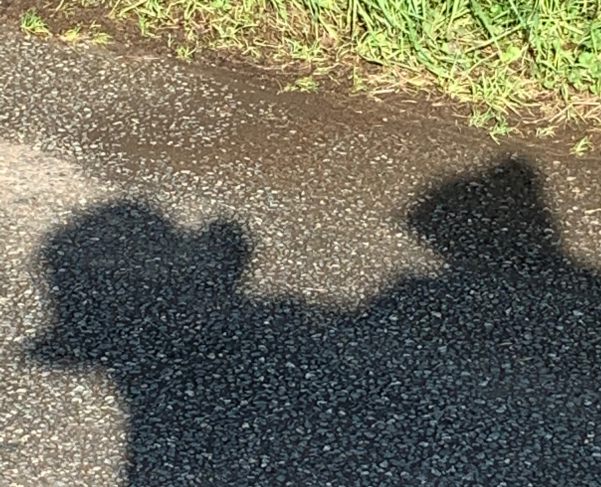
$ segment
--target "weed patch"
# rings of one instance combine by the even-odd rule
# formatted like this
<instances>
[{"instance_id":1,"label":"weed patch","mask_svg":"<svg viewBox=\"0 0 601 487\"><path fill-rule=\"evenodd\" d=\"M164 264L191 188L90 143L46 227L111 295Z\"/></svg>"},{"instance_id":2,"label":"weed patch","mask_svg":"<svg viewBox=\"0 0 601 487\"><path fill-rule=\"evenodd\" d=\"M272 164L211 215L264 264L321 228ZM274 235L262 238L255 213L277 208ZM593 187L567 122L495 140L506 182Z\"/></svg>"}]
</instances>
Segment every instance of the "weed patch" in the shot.
<instances>
[{"instance_id":1,"label":"weed patch","mask_svg":"<svg viewBox=\"0 0 601 487\"><path fill-rule=\"evenodd\" d=\"M73 10L90 7L102 8L112 20L135 23L141 36L165 39L177 57L187 61L204 48L232 51L261 62L298 70L301 77L288 88L312 91L320 85L318 78L345 75L355 91L386 92L414 89L435 91L471 109L470 124L488 129L492 136L499 137L518 129L524 118L537 124L536 135L548 136L561 124L575 122L599 127L601 119L601 0L210 0L61 0L57 10ZM45 24L32 11L23 15L22 28L30 33L48 34Z\"/></svg>"}]
</instances>

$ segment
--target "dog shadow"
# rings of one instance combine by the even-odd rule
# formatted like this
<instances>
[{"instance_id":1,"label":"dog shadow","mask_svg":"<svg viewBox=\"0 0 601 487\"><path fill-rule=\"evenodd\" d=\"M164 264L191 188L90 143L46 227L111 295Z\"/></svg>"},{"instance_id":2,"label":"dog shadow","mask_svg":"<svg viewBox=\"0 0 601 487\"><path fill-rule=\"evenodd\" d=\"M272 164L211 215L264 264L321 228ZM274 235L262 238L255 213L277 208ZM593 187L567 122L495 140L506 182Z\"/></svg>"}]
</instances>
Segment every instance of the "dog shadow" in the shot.
<instances>
[{"instance_id":1,"label":"dog shadow","mask_svg":"<svg viewBox=\"0 0 601 487\"><path fill-rule=\"evenodd\" d=\"M428 194L407 217L408 226L445 259L444 269L435 277L400 277L369 303L348 312L308 304L299 298L250 298L237 287L252 252L252 242L238 224L217 220L202 232L182 231L141 203L118 202L90 210L49 238L40 255L56 315L50 327L27 346L31 357L49 367L99 367L111 377L128 406L127 483L135 486L220 485L592 485L599 480L601 449L599 377L601 282L596 271L576 264L562 250L558 232L544 204L539 179L528 163L508 160L487 171L452 180Z\"/></svg>"}]
</instances>

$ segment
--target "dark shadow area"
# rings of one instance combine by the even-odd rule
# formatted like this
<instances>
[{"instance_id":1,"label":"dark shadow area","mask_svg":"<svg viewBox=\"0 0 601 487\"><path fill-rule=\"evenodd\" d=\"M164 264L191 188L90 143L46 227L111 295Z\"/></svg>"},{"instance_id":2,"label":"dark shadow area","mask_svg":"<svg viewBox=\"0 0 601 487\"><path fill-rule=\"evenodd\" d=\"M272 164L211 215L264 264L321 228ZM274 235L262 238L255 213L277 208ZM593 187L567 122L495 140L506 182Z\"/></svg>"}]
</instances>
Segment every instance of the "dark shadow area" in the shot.
<instances>
[{"instance_id":1,"label":"dark shadow area","mask_svg":"<svg viewBox=\"0 0 601 487\"><path fill-rule=\"evenodd\" d=\"M78 366L103 367L115 382L129 406L129 484L143 487L197 485L378 486L382 485L593 486L601 483L601 407L599 390L601 341L601 281L595 272L580 267L563 255L557 232L543 202L539 180L527 163L508 161L485 173L453 181L429 195L409 216L409 225L447 259L447 265L437 278L401 278L368 305L349 313L311 307L297 299L250 299L236 288L252 250L249 239L235 223L217 222L200 234L182 232L142 205L123 203L94 209L51 238L42 253L57 320L30 348L35 358L53 367Z\"/></svg>"}]
</instances>

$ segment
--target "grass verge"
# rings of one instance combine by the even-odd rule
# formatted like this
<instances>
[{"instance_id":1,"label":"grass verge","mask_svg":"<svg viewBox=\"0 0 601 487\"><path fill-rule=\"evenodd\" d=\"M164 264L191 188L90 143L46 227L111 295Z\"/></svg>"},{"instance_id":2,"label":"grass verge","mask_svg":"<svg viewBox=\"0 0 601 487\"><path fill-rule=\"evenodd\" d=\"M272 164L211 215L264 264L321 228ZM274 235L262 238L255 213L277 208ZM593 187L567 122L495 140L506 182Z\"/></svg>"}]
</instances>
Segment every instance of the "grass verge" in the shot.
<instances>
[{"instance_id":1,"label":"grass verge","mask_svg":"<svg viewBox=\"0 0 601 487\"><path fill-rule=\"evenodd\" d=\"M178 57L187 61L204 48L234 51L260 63L299 70L299 80L285 88L312 91L320 85L320 79L347 74L356 90L368 91L373 94L411 89L436 91L469 108L471 124L488 129L493 137L499 137L532 124L540 137L552 135L556 127L566 123L584 124L588 130L599 130L601 123L601 0L62 0L56 3L57 11L72 12L89 8L99 9L112 20L135 23L141 36L164 39ZM44 34L44 22L29 11L23 17L22 28L31 33ZM591 146L583 143L578 153Z\"/></svg>"}]
</instances>

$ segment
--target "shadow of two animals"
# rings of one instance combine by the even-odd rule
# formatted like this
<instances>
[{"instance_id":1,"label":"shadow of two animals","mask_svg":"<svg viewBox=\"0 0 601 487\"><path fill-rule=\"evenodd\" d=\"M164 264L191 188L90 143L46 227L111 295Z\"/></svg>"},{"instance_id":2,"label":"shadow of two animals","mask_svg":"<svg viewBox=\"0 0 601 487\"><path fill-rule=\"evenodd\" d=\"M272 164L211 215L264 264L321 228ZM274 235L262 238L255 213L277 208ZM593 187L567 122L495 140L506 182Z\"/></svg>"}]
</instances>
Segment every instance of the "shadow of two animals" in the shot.
<instances>
[{"instance_id":1,"label":"shadow of two animals","mask_svg":"<svg viewBox=\"0 0 601 487\"><path fill-rule=\"evenodd\" d=\"M127 478L130 485L348 485L416 485L420 483L447 485L529 481L536 485L594 485L601 473L595 452L600 452L599 375L601 284L596 272L576 265L562 253L554 224L544 205L537 175L526 163L508 161L481 175L451 181L429 194L409 216L409 226L447 260L446 270L434 278L400 278L362 308L347 312L309 305L298 298L250 298L238 290L238 282L253 249L250 240L238 225L220 220L198 235L181 231L141 204L117 203L91 210L48 239L42 254L56 315L53 325L30 346L31 355L49 366L102 366L118 387L130 410ZM585 444L582 435L595 439Z\"/></svg>"}]
</instances>

